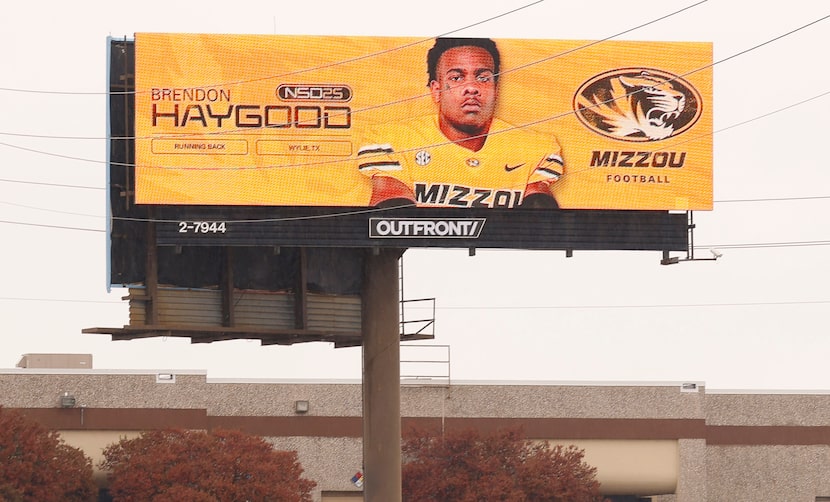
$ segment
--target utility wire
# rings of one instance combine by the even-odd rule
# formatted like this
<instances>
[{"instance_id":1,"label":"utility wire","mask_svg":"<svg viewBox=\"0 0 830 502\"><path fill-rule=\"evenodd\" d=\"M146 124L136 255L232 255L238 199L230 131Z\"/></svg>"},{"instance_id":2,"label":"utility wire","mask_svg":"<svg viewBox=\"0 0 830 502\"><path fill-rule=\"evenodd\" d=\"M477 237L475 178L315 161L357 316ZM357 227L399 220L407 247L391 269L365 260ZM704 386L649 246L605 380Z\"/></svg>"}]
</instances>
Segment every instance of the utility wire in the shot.
<instances>
[{"instance_id":1,"label":"utility wire","mask_svg":"<svg viewBox=\"0 0 830 502\"><path fill-rule=\"evenodd\" d=\"M0 182L15 183L31 185L38 185L55 187L68 188L86 189L97 190L104 190L106 187L98 187L75 185L52 183L30 181L22 180L0 179Z\"/></svg>"},{"instance_id":2,"label":"utility wire","mask_svg":"<svg viewBox=\"0 0 830 502\"><path fill-rule=\"evenodd\" d=\"M717 204L724 203L768 202L781 201L814 200L823 200L830 199L830 195L821 195L817 196L774 197L770 198L756 198L734 199L726 199L714 200L713 202ZM0 179L0 182L45 186L65 188L85 189L94 190L105 190L105 187L75 185L52 183L23 180ZM758 119L746 120L736 125L742 125ZM729 126L714 132L716 133L736 126ZM757 118L770 116L772 113L767 113ZM42 209L37 207L27 206L20 207L28 207L32 209ZM12 203L5 202L7 205ZM801 103L807 102L803 100ZM5 203L1 200L0 203Z\"/></svg>"},{"instance_id":3,"label":"utility wire","mask_svg":"<svg viewBox=\"0 0 830 502\"><path fill-rule=\"evenodd\" d=\"M700 303L654 304L597 305L578 305L500 306L496 305L484 306L436 306L435 310L473 310L490 311L497 310L501 311L510 310L596 310L600 309L619 310L644 309L689 308L742 307L777 306L825 305L830 304L830 300L806 300L804 301L784 301L750 302ZM70 303L88 303L101 304L124 305L122 301L68 299L52 298L6 297L0 297L0 301L24 301ZM411 310L430 309L433 307L426 307L410 306Z\"/></svg>"},{"instance_id":4,"label":"utility wire","mask_svg":"<svg viewBox=\"0 0 830 502\"><path fill-rule=\"evenodd\" d=\"M806 197L792 197L770 198L746 199L720 200L715 200L714 203L741 203L783 201L824 200L830 199L830 196L808 196ZM44 208L8 202L0 200L0 204L53 213L98 218L103 218L106 216L99 214L81 213ZM362 213L382 211L384 209L376 208L367 208L369 209L345 213L337 213L329 215L296 217L293 220L305 219L303 220L343 216L347 214L358 214ZM287 218L261 219L236 220L226 221L229 223L240 223L271 222L286 221ZM166 220L142 218L112 217L113 220L130 221L139 221L168 222L177 222L180 220ZM74 188L83 188L100 189L97 187L73 187ZM701 246L705 248L718 246Z\"/></svg>"},{"instance_id":5,"label":"utility wire","mask_svg":"<svg viewBox=\"0 0 830 502\"><path fill-rule=\"evenodd\" d=\"M0 146L5 146L11 148L29 152L53 157L79 161L89 163L104 164L108 164L108 161L73 156L51 152L37 149L25 147L4 142L0 142ZM112 163L113 165L117 165L119 163Z\"/></svg>"},{"instance_id":6,"label":"utility wire","mask_svg":"<svg viewBox=\"0 0 830 502\"><path fill-rule=\"evenodd\" d=\"M819 240L815 241L802 241L780 242L757 243L735 244L707 245L696 245L695 250L706 249L748 249L771 248L801 247L825 246L830 245L830 240Z\"/></svg>"},{"instance_id":7,"label":"utility wire","mask_svg":"<svg viewBox=\"0 0 830 502\"><path fill-rule=\"evenodd\" d=\"M13 203L4 201L0 201L0 204L16 207L33 210L48 212L52 213L76 216L90 217L95 218L103 218L103 216L99 214L95 214L75 212L68 211L62 210L57 210L21 204Z\"/></svg>"},{"instance_id":8,"label":"utility wire","mask_svg":"<svg viewBox=\"0 0 830 502\"><path fill-rule=\"evenodd\" d=\"M818 200L823 200L830 199L830 196L801 196L799 197L788 197L766 198L742 199L729 199L715 200L714 203L734 203L757 202L766 202L789 201Z\"/></svg>"},{"instance_id":9,"label":"utility wire","mask_svg":"<svg viewBox=\"0 0 830 502\"><path fill-rule=\"evenodd\" d=\"M765 46L803 30L829 18L829 14L796 28L726 57L677 76L678 79L708 69ZM203 170L207 171L226 170L238 170L255 169L259 170L272 168L303 167L344 162L340 159L332 161L321 161L282 165L247 167L188 167L187 170ZM523 124L501 130L488 133L490 135L505 133L513 130L526 128L570 116L574 112L568 111ZM431 147L438 147L454 143L451 141L430 145L425 145L407 150L402 150L397 153L405 153ZM802 102L768 113L773 114L818 98L830 94L829 90ZM596 103L593 107L599 107L627 97L640 91L634 91L623 96ZM117 165L163 169L181 169L176 167L154 166L140 166L124 163L112 163ZM565 175L576 173L572 170L570 172L566 171ZM686 140L673 146L690 141ZM551 58L545 58L539 61L545 61ZM662 19L670 16L665 16L657 19Z\"/></svg>"},{"instance_id":10,"label":"utility wire","mask_svg":"<svg viewBox=\"0 0 830 502\"><path fill-rule=\"evenodd\" d=\"M713 131L712 134L718 133L759 120L804 104L821 97L830 94L830 90L815 96L761 115L751 118L729 126ZM754 199L733 199L715 200L714 203L759 202L806 200L823 200L830 199L830 196L804 196L802 197L762 198ZM100 187L94 187L33 182L18 180L0 179L0 182L23 183L28 184L87 189L95 189L100 190L104 188ZM315 219L331 217L339 217L344 215L355 214L354 210L349 212L342 212L306 217L302 219ZM233 220L234 223L285 221L279 217L273 219L247 220ZM164 220L144 219L116 217L113 219L119 219L127 221L146 221L169 222ZM377 210L373 208L366 211L372 211ZM5 144L0 141L0 145Z\"/></svg>"},{"instance_id":11,"label":"utility wire","mask_svg":"<svg viewBox=\"0 0 830 502\"><path fill-rule=\"evenodd\" d=\"M422 39L389 49L373 53L310 68L298 70L282 74L265 76L254 79L219 83L208 85L203 87L217 87L225 85L234 85L280 78L338 66L379 56L430 41L437 37L443 37L505 17L543 2L545 0L538 0L493 16L432 37ZM135 91L116 92L86 91L75 92L39 90L0 87L0 91L24 93L70 95L113 95L136 94ZM708 0L702 0L701 4Z\"/></svg>"},{"instance_id":12,"label":"utility wire","mask_svg":"<svg viewBox=\"0 0 830 502\"><path fill-rule=\"evenodd\" d=\"M743 243L731 244L709 245L696 245L694 250L717 249L752 249L773 248L796 247L804 247L825 246L830 245L830 241L826 240L819 240L817 241L772 242L764 243ZM4 220L0 220L0 224L12 224L16 225L58 229L83 231L101 233L107 232L105 230L65 226L39 224ZM146 221L148 220L123 218L130 221ZM315 217L301 217L297 219L311 219ZM164 222L167 220L151 220L158 222ZM265 220L255 220L259 222Z\"/></svg>"},{"instance_id":13,"label":"utility wire","mask_svg":"<svg viewBox=\"0 0 830 502\"><path fill-rule=\"evenodd\" d=\"M152 166L139 166L131 163L115 162L64 155L20 146L0 141L0 146L5 146L35 153L91 163L107 164L124 167L140 167L162 169L181 169L176 167ZM714 131L711 134L723 132L794 108L825 96L830 95L830 91L824 91L818 94L800 101L766 113ZM318 166L323 164L340 163L344 160L335 160L333 161L321 161L296 164L283 164L270 166L244 167L227 167L198 168L188 167L187 170L243 170L254 169L259 170L273 168L300 167ZM525 124L489 133L491 135L507 132L512 130L525 128L571 115L574 112L565 112ZM733 55L706 66L691 71L684 75L691 74L732 59ZM672 144L671 147L704 137L704 135L699 135L687 140ZM453 142L440 143L440 144L421 146L412 150L442 146ZM762 47L769 42L766 42L740 52L745 53L751 50ZM788 33L794 33L819 21L815 21ZM596 106L608 103L600 102ZM825 15L822 20L830 17ZM627 93L624 97L631 95Z\"/></svg>"},{"instance_id":14,"label":"utility wire","mask_svg":"<svg viewBox=\"0 0 830 502\"><path fill-rule=\"evenodd\" d=\"M555 59L593 46L669 18L704 3L709 0L702 0L696 3L606 37L557 54L546 57L520 66L502 71L495 75L501 75L517 71ZM83 137L55 136L0 132L0 135L55 139L131 140L157 138L154 136L141 138L133 136L103 138L99 137ZM430 93L426 93L348 111L348 115L353 116L359 113L370 111L427 97ZM179 133L160 136L166 138L173 138L202 137L216 135L224 135L242 132L248 132L252 129L245 128L203 133ZM240 83L277 78L324 68L328 66L319 66L319 67L302 70L281 75L263 77L242 82L234 82ZM389 52L430 40L430 38L356 59L361 59ZM214 87L230 84L210 84L202 87ZM343 63L339 62L331 65L332 67ZM521 9L517 9L506 14L512 13ZM336 118L339 114L332 114Z\"/></svg>"},{"instance_id":15,"label":"utility wire","mask_svg":"<svg viewBox=\"0 0 830 502\"><path fill-rule=\"evenodd\" d=\"M731 59L763 46L808 27L830 17L826 16L793 30L733 55L726 57L703 68L707 68ZM721 131L754 121L794 107L830 93L829 91L813 97L787 106L779 109L725 128L718 131ZM4 145L31 151L35 150L8 144L0 142L0 145ZM76 157L72 157L55 154L54 155L75 160L86 160ZM251 221L275 221L273 220L241 220L238 222ZM336 217L341 215L336 213L331 215L325 215L325 217ZM51 154L48 152L39 152L46 154ZM312 218L318 218L322 216L315 216ZM1 181L14 181L10 180L0 180ZM88 187L78 187L82 189ZM306 219L312 217L302 217ZM689 73L701 70L699 69ZM824 197L815 197L818 198L826 198ZM14 222L5 222L8 223L16 223Z\"/></svg>"},{"instance_id":16,"label":"utility wire","mask_svg":"<svg viewBox=\"0 0 830 502\"><path fill-rule=\"evenodd\" d=\"M808 300L806 301L786 301L752 302L706 303L672 304L637 304L615 305L567 305L545 306L437 306L435 310L564 310L607 309L642 309L665 308L690 308L713 307L739 307L772 306L813 305L825 305L830 304L830 300ZM418 306L408 308L418 309Z\"/></svg>"},{"instance_id":17,"label":"utility wire","mask_svg":"<svg viewBox=\"0 0 830 502\"><path fill-rule=\"evenodd\" d=\"M83 303L102 304L125 305L123 301L115 301L93 300L69 299L45 298L10 297L0 297L0 301L23 301L46 302L71 303Z\"/></svg>"},{"instance_id":18,"label":"utility wire","mask_svg":"<svg viewBox=\"0 0 830 502\"><path fill-rule=\"evenodd\" d=\"M725 62L752 51L800 31L818 23L826 19L830 18L830 15L828 15L801 26L797 28L739 52L722 59L689 72L686 75L698 72L718 64ZM91 162L107 162L64 155L19 146L10 144L4 142L0 142L1 145L41 154L55 156L72 160L86 161ZM684 8L667 15L622 32L604 39L605 40L612 38L666 18L705 2L706 0ZM768 115L780 112L818 98L830 93L830 90L821 94L808 99L768 113L768 114L751 119L745 122L755 121ZM517 129L527 127L539 123L557 119L571 114L571 111L566 113L552 116L529 124L525 124L514 127ZM231 168L203 168L208 170L227 169L245 169L242 167L235 167ZM291 167L289 166L281 165L279 166L258 166L257 169L263 169L271 167ZM560 54L539 60L544 61L560 56ZM497 134L501 132L505 132L514 128L511 128L503 131L497 131L492 134ZM117 163L113 163L113 165L122 165L129 166L129 164ZM301 165L316 164L320 164L321 162L307 163ZM507 13L508 14L528 6L525 6ZM728 127L731 128L743 124L741 123ZM591 45L594 43L579 48L580 49ZM441 146L439 145L430 145L433 146ZM476 26L474 24L469 26ZM535 62L532 64L538 64Z\"/></svg>"},{"instance_id":19,"label":"utility wire","mask_svg":"<svg viewBox=\"0 0 830 502\"><path fill-rule=\"evenodd\" d=\"M0 223L17 225L38 227L47 228L69 230L84 231L91 232L104 233L106 230L75 227L41 224L20 222L14 221L0 220Z\"/></svg>"}]
</instances>

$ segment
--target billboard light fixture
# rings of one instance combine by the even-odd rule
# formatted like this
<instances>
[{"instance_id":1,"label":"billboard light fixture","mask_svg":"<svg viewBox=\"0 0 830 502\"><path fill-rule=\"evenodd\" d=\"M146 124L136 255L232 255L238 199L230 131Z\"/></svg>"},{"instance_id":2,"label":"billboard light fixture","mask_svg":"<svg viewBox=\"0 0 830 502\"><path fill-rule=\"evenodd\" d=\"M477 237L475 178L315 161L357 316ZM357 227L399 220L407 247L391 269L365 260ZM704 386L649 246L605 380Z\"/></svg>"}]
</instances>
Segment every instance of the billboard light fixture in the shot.
<instances>
[{"instance_id":1,"label":"billboard light fixture","mask_svg":"<svg viewBox=\"0 0 830 502\"><path fill-rule=\"evenodd\" d=\"M709 248L712 257L708 258L696 258L695 255L694 234L694 230L696 227L694 220L693 211L688 211L688 218L687 228L688 238L688 246L685 258L671 257L668 250L664 250L662 258L660 262L663 265L669 265L678 263L682 261L713 261L717 260L723 256L722 252L714 248Z\"/></svg>"},{"instance_id":2,"label":"billboard light fixture","mask_svg":"<svg viewBox=\"0 0 830 502\"><path fill-rule=\"evenodd\" d=\"M76 404L76 398L68 392L64 392L59 399L59 403L61 408L74 408Z\"/></svg>"},{"instance_id":3,"label":"billboard light fixture","mask_svg":"<svg viewBox=\"0 0 830 502\"><path fill-rule=\"evenodd\" d=\"M664 252L663 257L660 262L661 265L669 265L678 263L682 262L697 261L716 261L724 255L720 251L713 249L709 249L713 256L710 258L695 258L692 252L685 258L676 257L672 257L668 256L668 252Z\"/></svg>"},{"instance_id":4,"label":"billboard light fixture","mask_svg":"<svg viewBox=\"0 0 830 502\"><path fill-rule=\"evenodd\" d=\"M176 383L176 375L173 373L156 373L156 383Z\"/></svg>"},{"instance_id":5,"label":"billboard light fixture","mask_svg":"<svg viewBox=\"0 0 830 502\"><path fill-rule=\"evenodd\" d=\"M309 409L309 401L305 400L298 400L296 401L295 402L295 413L299 414L303 414L308 413Z\"/></svg>"}]
</instances>

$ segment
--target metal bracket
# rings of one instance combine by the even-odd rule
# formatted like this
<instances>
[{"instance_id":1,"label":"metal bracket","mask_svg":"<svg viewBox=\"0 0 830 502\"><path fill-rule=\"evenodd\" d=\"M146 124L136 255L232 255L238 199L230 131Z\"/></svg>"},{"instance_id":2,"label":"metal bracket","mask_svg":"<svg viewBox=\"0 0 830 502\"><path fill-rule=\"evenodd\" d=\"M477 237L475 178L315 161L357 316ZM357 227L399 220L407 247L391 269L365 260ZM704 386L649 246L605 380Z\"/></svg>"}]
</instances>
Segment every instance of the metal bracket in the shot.
<instances>
[{"instance_id":1,"label":"metal bracket","mask_svg":"<svg viewBox=\"0 0 830 502\"><path fill-rule=\"evenodd\" d=\"M660 262L661 265L670 265L682 262L693 261L714 261L722 257L722 253L714 248L709 250L713 257L700 258L695 256L694 235L694 230L696 227L693 217L693 211L687 211L688 223L687 227L688 237L688 242L686 256L685 258L677 257L671 257L668 250L664 250L662 258Z\"/></svg>"}]
</instances>

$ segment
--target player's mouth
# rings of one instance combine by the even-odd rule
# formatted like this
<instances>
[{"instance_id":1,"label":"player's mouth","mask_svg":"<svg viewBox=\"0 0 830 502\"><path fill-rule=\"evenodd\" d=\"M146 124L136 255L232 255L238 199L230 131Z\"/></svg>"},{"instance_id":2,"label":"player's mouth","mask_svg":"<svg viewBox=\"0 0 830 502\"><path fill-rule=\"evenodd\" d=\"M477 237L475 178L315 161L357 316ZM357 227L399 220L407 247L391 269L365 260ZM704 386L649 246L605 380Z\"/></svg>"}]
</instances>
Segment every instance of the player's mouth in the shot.
<instances>
[{"instance_id":1,"label":"player's mouth","mask_svg":"<svg viewBox=\"0 0 830 502\"><path fill-rule=\"evenodd\" d=\"M480 110L482 106L480 101L476 99L469 99L462 102L461 107L463 110L470 111L475 111Z\"/></svg>"}]
</instances>

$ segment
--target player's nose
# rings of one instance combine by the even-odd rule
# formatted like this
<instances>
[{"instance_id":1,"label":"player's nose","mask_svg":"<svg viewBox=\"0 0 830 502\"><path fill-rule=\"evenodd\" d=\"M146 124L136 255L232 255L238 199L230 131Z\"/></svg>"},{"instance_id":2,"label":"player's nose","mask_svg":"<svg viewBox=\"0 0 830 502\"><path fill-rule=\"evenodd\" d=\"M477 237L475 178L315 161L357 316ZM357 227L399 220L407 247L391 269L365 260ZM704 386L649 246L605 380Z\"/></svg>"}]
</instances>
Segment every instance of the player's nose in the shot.
<instances>
[{"instance_id":1,"label":"player's nose","mask_svg":"<svg viewBox=\"0 0 830 502\"><path fill-rule=\"evenodd\" d=\"M479 83L474 79L466 79L463 84L464 88L464 92L470 94L478 94L480 91L479 87Z\"/></svg>"}]
</instances>

